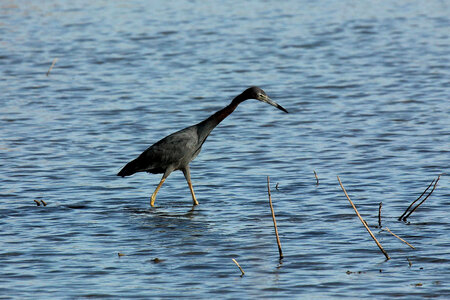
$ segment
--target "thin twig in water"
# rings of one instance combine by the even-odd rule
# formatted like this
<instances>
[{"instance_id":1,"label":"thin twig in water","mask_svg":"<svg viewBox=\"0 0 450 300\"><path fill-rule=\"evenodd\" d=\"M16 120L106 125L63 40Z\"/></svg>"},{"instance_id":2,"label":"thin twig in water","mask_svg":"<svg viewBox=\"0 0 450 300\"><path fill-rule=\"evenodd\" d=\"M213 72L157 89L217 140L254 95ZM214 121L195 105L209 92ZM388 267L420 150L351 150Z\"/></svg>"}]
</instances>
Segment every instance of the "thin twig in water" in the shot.
<instances>
[{"instance_id":1,"label":"thin twig in water","mask_svg":"<svg viewBox=\"0 0 450 300\"><path fill-rule=\"evenodd\" d=\"M412 263L410 259L408 258L407 257L408 264L409 262L409 267L413 266L412 265Z\"/></svg>"},{"instance_id":2,"label":"thin twig in water","mask_svg":"<svg viewBox=\"0 0 450 300\"><path fill-rule=\"evenodd\" d=\"M337 178L341 187L344 192L345 196L346 196L361 222L364 226L377 245L381 251L385 256L388 261L390 258L386 251L384 250L382 246L375 237L366 223L361 216L350 198L347 193L338 175Z\"/></svg>"},{"instance_id":3,"label":"thin twig in water","mask_svg":"<svg viewBox=\"0 0 450 300\"><path fill-rule=\"evenodd\" d=\"M41 203L44 205L42 206L47 206L47 203L43 200L41 200Z\"/></svg>"},{"instance_id":4,"label":"thin twig in water","mask_svg":"<svg viewBox=\"0 0 450 300\"><path fill-rule=\"evenodd\" d=\"M369 227L369 226L366 220L363 219L364 224L368 227Z\"/></svg>"},{"instance_id":5,"label":"thin twig in water","mask_svg":"<svg viewBox=\"0 0 450 300\"><path fill-rule=\"evenodd\" d=\"M415 249L415 247L410 244L406 241L395 234L387 227L384 228L384 229L400 240L412 248Z\"/></svg>"},{"instance_id":6,"label":"thin twig in water","mask_svg":"<svg viewBox=\"0 0 450 300\"><path fill-rule=\"evenodd\" d=\"M40 207L40 202L38 200L34 200L34 201L38 207L39 205Z\"/></svg>"},{"instance_id":7,"label":"thin twig in water","mask_svg":"<svg viewBox=\"0 0 450 300\"><path fill-rule=\"evenodd\" d=\"M58 60L58 58L55 58L52 63L49 69L46 74L47 78L48 77L51 71Z\"/></svg>"},{"instance_id":8,"label":"thin twig in water","mask_svg":"<svg viewBox=\"0 0 450 300\"><path fill-rule=\"evenodd\" d=\"M319 183L319 179L317 174L315 170L313 170L316 180L316 184L318 187Z\"/></svg>"},{"instance_id":9,"label":"thin twig in water","mask_svg":"<svg viewBox=\"0 0 450 300\"><path fill-rule=\"evenodd\" d=\"M403 217L403 221L405 221L406 222L408 217L423 203L424 203L433 192L434 191L439 180L441 175L439 175L435 182L433 187L429 194L414 208L405 216Z\"/></svg>"},{"instance_id":10,"label":"thin twig in water","mask_svg":"<svg viewBox=\"0 0 450 300\"><path fill-rule=\"evenodd\" d=\"M382 202L379 203L378 218L378 225L380 229L382 227L381 222L381 214Z\"/></svg>"},{"instance_id":11,"label":"thin twig in water","mask_svg":"<svg viewBox=\"0 0 450 300\"><path fill-rule=\"evenodd\" d=\"M279 238L277 226L274 212L272 202L270 190L270 179L268 175L267 177L267 181L268 191L270 210L271 208L272 217L274 225L276 237L279 252L279 256L280 260L283 259L283 255L281 247L280 239Z\"/></svg>"},{"instance_id":12,"label":"thin twig in water","mask_svg":"<svg viewBox=\"0 0 450 300\"><path fill-rule=\"evenodd\" d=\"M434 178L431 183L429 185L419 197L411 203L401 216L398 219L400 222L402 219L409 210L416 202L422 198L422 197L428 190L433 184L435 180Z\"/></svg>"},{"instance_id":13,"label":"thin twig in water","mask_svg":"<svg viewBox=\"0 0 450 300\"><path fill-rule=\"evenodd\" d=\"M239 268L241 272L241 277L245 275L245 272L244 271L239 264L233 257L232 260L237 266Z\"/></svg>"}]
</instances>

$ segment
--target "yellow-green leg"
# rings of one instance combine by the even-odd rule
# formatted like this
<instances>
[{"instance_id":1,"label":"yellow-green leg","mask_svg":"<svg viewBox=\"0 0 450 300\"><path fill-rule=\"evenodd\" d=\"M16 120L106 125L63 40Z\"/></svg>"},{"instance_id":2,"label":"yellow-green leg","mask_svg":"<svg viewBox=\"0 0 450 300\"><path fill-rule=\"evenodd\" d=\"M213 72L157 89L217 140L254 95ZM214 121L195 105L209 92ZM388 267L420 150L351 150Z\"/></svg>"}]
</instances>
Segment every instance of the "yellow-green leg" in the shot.
<instances>
[{"instance_id":1,"label":"yellow-green leg","mask_svg":"<svg viewBox=\"0 0 450 300\"><path fill-rule=\"evenodd\" d=\"M190 180L188 180L188 186L189 186L193 201L193 205L197 205L199 204L195 196L195 195L192 184Z\"/></svg>"},{"instance_id":2,"label":"yellow-green leg","mask_svg":"<svg viewBox=\"0 0 450 300\"><path fill-rule=\"evenodd\" d=\"M159 190L164 182L166 178L163 176L160 182L157 187L153 193L151 197L150 205L153 207L154 207L155 199L156 201L156 196Z\"/></svg>"},{"instance_id":3,"label":"yellow-green leg","mask_svg":"<svg viewBox=\"0 0 450 300\"><path fill-rule=\"evenodd\" d=\"M190 170L189 166L187 166L183 169L182 170L188 184L191 194L193 201L193 205L197 205L199 204L195 196L194 189L193 191L193 186L191 182L190 174Z\"/></svg>"}]
</instances>

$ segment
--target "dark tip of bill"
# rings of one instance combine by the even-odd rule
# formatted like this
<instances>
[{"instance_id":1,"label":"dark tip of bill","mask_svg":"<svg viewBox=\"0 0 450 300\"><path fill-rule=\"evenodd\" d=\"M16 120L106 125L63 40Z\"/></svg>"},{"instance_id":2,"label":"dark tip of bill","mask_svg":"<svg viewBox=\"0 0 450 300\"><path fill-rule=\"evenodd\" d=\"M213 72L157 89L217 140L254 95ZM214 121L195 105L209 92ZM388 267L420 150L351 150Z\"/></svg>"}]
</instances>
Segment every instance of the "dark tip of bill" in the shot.
<instances>
[{"instance_id":1,"label":"dark tip of bill","mask_svg":"<svg viewBox=\"0 0 450 300\"><path fill-rule=\"evenodd\" d=\"M278 105L277 108L285 112L286 113L288 113L288 111L280 105Z\"/></svg>"}]
</instances>

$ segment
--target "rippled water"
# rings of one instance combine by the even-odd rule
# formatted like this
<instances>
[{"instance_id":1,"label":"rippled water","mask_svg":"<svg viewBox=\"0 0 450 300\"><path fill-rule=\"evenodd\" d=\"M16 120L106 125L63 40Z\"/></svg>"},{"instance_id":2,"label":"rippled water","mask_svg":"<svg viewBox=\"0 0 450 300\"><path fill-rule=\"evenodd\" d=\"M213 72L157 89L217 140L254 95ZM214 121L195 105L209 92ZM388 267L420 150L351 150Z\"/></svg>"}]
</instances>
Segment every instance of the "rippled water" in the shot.
<instances>
[{"instance_id":1,"label":"rippled water","mask_svg":"<svg viewBox=\"0 0 450 300\"><path fill-rule=\"evenodd\" d=\"M0 298L172 298L182 296L190 298L392 298L450 297L449 179L444 174L432 196L411 216L407 224L396 219L439 173L449 172L450 159L449 50L449 7L447 1L403 1L374 3L370 1L247 1L169 1L1 1L0 6L0 183ZM200 205L192 209L189 191L181 172L172 173L158 194L155 209L149 207L149 198L161 175L138 174L125 179L115 176L122 166L150 145L171 132L200 121L227 104L237 94L250 85L259 85L274 99L290 111L290 115L255 101L246 101L212 133L198 158L191 165L192 180ZM387 262L360 223L339 186L336 178L338 174L353 200L392 259ZM266 175L271 177L272 196L285 259L279 261L267 194ZM378 205L382 201L382 223L416 247L415 251L389 234L376 228ZM230 258L235 258L247 273L243 277ZM33 200L44 200L48 205L37 207ZM56 63L47 78L46 73L55 57ZM317 187L313 170L319 175L320 183Z\"/></svg>"}]
</instances>

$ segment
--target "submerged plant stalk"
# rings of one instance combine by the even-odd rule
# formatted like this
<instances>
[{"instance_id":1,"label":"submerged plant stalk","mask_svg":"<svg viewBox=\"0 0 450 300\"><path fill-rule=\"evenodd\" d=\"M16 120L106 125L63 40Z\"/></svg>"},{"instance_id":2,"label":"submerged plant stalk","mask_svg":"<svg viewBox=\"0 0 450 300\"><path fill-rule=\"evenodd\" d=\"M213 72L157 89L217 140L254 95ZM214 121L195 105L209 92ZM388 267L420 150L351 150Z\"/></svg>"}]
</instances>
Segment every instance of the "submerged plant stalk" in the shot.
<instances>
[{"instance_id":1,"label":"submerged plant stalk","mask_svg":"<svg viewBox=\"0 0 450 300\"><path fill-rule=\"evenodd\" d=\"M429 185L419 197L411 203L401 216L398 219L400 222L406 214L415 203L422 198L422 197L428 190L435 181L435 179L433 179L431 183Z\"/></svg>"},{"instance_id":2,"label":"submerged plant stalk","mask_svg":"<svg viewBox=\"0 0 450 300\"><path fill-rule=\"evenodd\" d=\"M270 179L268 175L267 177L267 183L268 189L269 203L272 215L275 231L277 244L278 245L279 255L280 260L283 259L283 255L280 241L277 227L276 220L273 208L271 196L270 187Z\"/></svg>"},{"instance_id":3,"label":"submerged plant stalk","mask_svg":"<svg viewBox=\"0 0 450 300\"><path fill-rule=\"evenodd\" d=\"M432 189L428 195L415 207L405 216L403 217L403 221L405 221L406 222L408 217L422 204L426 201L433 192L434 191L439 180L441 175L440 174L434 183L434 185ZM424 191L428 190L429 186L428 188ZM425 192L421 195L422 196ZM417 198L416 202L418 200ZM419 198L420 200L420 197Z\"/></svg>"},{"instance_id":4,"label":"submerged plant stalk","mask_svg":"<svg viewBox=\"0 0 450 300\"><path fill-rule=\"evenodd\" d=\"M239 268L241 272L241 277L245 275L245 272L244 271L239 264L233 257L232 260L237 266Z\"/></svg>"},{"instance_id":5,"label":"submerged plant stalk","mask_svg":"<svg viewBox=\"0 0 450 300\"><path fill-rule=\"evenodd\" d=\"M381 251L385 256L388 261L390 258L388 254L383 248L382 246L375 237L368 226L365 221L361 216L350 198L347 193L338 175L337 178L341 187L344 192L345 196L346 196L361 222L364 226Z\"/></svg>"}]
</instances>

